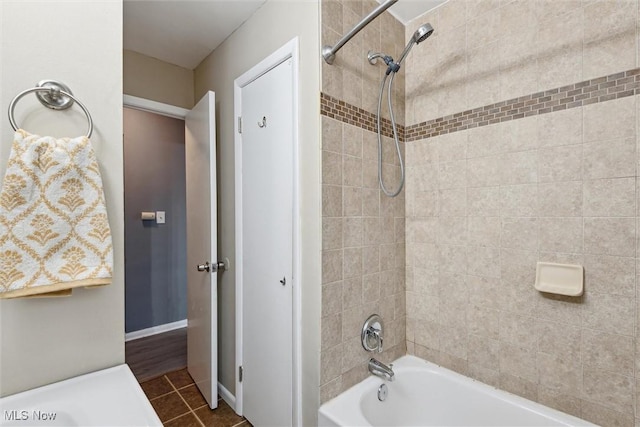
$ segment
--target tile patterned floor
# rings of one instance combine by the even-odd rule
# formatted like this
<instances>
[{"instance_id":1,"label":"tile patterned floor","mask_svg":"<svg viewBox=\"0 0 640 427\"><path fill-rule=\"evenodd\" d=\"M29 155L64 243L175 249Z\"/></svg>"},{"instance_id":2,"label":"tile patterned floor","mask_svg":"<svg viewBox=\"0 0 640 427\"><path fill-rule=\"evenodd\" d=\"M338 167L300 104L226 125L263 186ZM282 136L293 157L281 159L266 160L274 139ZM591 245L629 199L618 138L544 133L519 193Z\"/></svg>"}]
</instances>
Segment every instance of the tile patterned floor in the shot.
<instances>
[{"instance_id":1,"label":"tile patterned floor","mask_svg":"<svg viewBox=\"0 0 640 427\"><path fill-rule=\"evenodd\" d=\"M181 369L141 383L142 388L165 427L252 427L248 421L234 412L225 401L218 397L218 409L212 410L208 407L205 400L197 388L186 369Z\"/></svg>"}]
</instances>

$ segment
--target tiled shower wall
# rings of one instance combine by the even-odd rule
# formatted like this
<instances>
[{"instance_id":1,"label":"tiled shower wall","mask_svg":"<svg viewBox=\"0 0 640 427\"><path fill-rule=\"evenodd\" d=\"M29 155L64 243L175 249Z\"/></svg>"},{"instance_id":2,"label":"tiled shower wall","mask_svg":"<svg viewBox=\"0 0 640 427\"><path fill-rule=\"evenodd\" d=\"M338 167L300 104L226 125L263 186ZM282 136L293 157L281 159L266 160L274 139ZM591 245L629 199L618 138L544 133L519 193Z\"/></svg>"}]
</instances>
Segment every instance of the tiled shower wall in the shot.
<instances>
[{"instance_id":1,"label":"tiled shower wall","mask_svg":"<svg viewBox=\"0 0 640 427\"><path fill-rule=\"evenodd\" d=\"M377 180L377 138L371 127L377 106L377 96L384 66L372 66L366 61L367 50L382 51L397 58L404 46L404 26L386 13L369 25L337 54L334 65L323 64L322 74L323 110L328 111L322 118L323 269L322 284L321 401L325 402L368 376L366 364L371 354L364 351L360 339L361 328L367 317L374 313L380 314L385 322L384 353L374 356L388 362L406 353L405 285L405 250L404 246L405 218L404 192L394 199L382 195ZM375 1L322 0L322 44L333 44L362 18L378 5ZM385 137L384 172L388 187L398 186L399 168L390 138ZM404 73L400 72L395 83L394 100L399 124L404 125Z\"/></svg>"},{"instance_id":2,"label":"tiled shower wall","mask_svg":"<svg viewBox=\"0 0 640 427\"><path fill-rule=\"evenodd\" d=\"M411 52L406 67L406 242L407 350L482 381L603 425L638 425L640 367L637 312L638 210L638 42L638 4L636 0L574 1L567 0L481 1L452 0L406 26L407 38L422 22L431 22L437 32ZM537 260L581 264L585 270L585 295L575 298L546 295L533 289Z\"/></svg>"}]
</instances>

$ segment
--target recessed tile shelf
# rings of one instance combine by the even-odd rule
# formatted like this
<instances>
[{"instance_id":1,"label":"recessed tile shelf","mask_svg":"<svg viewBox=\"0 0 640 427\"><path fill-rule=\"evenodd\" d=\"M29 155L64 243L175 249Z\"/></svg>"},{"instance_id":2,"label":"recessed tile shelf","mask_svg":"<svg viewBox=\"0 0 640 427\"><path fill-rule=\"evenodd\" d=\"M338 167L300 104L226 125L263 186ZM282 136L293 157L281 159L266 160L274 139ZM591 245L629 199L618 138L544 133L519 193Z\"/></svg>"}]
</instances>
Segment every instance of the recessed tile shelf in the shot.
<instances>
[{"instance_id":1,"label":"recessed tile shelf","mask_svg":"<svg viewBox=\"0 0 640 427\"><path fill-rule=\"evenodd\" d=\"M583 294L584 274L583 267L579 265L563 264L543 262L538 262L536 270L535 289L541 292L549 293L568 296L580 296Z\"/></svg>"}]
</instances>

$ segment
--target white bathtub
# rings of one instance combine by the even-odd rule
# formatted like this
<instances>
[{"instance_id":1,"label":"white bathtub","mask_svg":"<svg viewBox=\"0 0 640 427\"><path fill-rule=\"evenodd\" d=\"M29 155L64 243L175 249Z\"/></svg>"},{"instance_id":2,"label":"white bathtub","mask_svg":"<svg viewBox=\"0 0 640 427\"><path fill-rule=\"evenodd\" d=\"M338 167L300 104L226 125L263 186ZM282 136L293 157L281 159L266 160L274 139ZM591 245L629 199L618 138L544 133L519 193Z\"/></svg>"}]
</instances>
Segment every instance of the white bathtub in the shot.
<instances>
[{"instance_id":1,"label":"white bathtub","mask_svg":"<svg viewBox=\"0 0 640 427\"><path fill-rule=\"evenodd\" d=\"M13 395L0 399L0 426L17 426L21 427L34 426L94 427L101 426L119 427L156 426L161 427L162 424L132 373L126 364L88 374Z\"/></svg>"},{"instance_id":2,"label":"white bathtub","mask_svg":"<svg viewBox=\"0 0 640 427\"><path fill-rule=\"evenodd\" d=\"M591 426L595 425L585 421L484 384L413 356L404 356L394 362L395 381L390 382L371 376L322 406L319 410L319 426L532 426ZM378 389L383 382L387 384L388 395L385 401L378 401Z\"/></svg>"}]
</instances>

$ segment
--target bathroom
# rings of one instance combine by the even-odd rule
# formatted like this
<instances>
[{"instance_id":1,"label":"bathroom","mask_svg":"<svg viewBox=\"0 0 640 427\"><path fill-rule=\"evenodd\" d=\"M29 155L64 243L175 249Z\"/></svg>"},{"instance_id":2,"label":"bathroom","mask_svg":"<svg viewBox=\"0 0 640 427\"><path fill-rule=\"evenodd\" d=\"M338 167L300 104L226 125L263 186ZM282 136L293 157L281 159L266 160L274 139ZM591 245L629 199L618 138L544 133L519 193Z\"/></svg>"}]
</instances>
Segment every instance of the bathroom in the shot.
<instances>
[{"instance_id":1,"label":"bathroom","mask_svg":"<svg viewBox=\"0 0 640 427\"><path fill-rule=\"evenodd\" d=\"M218 204L233 207L233 80L293 38L299 40L299 181L301 328L295 425L316 425L319 407L367 377L369 356L360 343L361 326L370 314L379 313L385 322L384 353L374 356L386 364L409 353L495 387L600 425L635 425L637 403L637 176L638 100L623 86L633 84L638 58L638 1L450 0L402 23L386 11L343 47L332 66L321 59L320 46L333 44L379 4L372 1L267 1L194 74L194 102L210 89L216 91L218 135ZM97 127L93 142L102 172L114 246L114 274L111 286L74 293L72 298L0 301L0 394L4 396L124 363L124 235L122 122L123 69L122 2L1 2L1 104L4 112L15 94L44 78L64 79L91 110ZM395 80L393 99L406 169L405 189L396 197L382 196L378 181L375 115L384 66L367 62L367 51L383 52L397 59L417 28L429 22L436 32L411 50ZM577 297L548 296L534 289L537 261L584 266L584 295ZM85 127L82 114L65 114L65 121L32 105L28 122L36 131L63 135ZM219 214L219 256L234 254L233 222L233 211ZM399 168L391 137L385 137L383 173L390 188L399 184ZM73 21L75 32L24 33L23 25L45 29L53 18ZM220 382L232 388L236 374L232 352L219 361ZM0 151L2 176L11 145L11 129L4 119ZM234 319L220 324L223 349L234 345ZM222 274L220 298L233 305L233 276ZM361 121L330 112L337 105L362 114Z\"/></svg>"}]
</instances>

